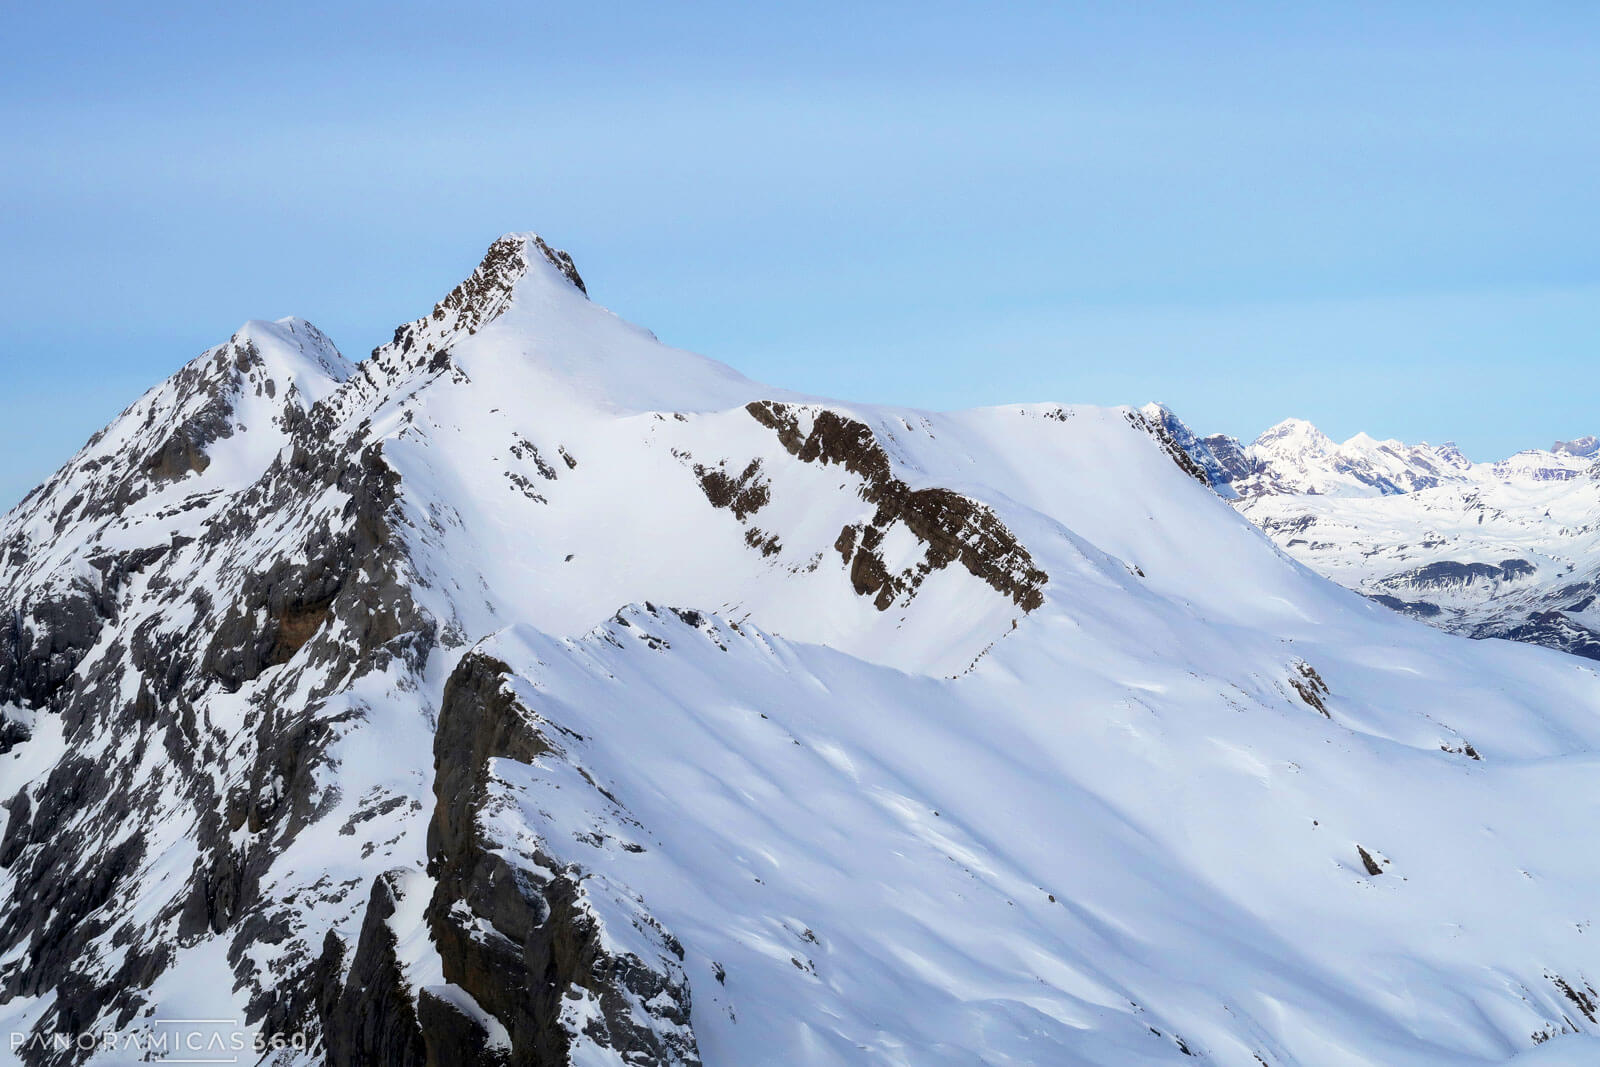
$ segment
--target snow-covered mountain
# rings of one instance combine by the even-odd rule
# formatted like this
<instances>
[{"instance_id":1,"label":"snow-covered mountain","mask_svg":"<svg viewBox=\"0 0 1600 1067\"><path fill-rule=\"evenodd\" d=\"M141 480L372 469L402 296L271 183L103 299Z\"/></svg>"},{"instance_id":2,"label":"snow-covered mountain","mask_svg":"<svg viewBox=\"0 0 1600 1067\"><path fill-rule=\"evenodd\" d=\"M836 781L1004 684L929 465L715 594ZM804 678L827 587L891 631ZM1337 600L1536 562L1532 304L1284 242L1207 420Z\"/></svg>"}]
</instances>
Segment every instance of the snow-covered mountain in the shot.
<instances>
[{"instance_id":1,"label":"snow-covered mountain","mask_svg":"<svg viewBox=\"0 0 1600 1067\"><path fill-rule=\"evenodd\" d=\"M1558 441L1553 444L1550 451L1558 455L1592 459L1600 458L1600 439L1593 435L1586 435L1571 441Z\"/></svg>"},{"instance_id":2,"label":"snow-covered mountain","mask_svg":"<svg viewBox=\"0 0 1600 1067\"><path fill-rule=\"evenodd\" d=\"M1506 637L1600 658L1600 442L1590 436L1520 453L1500 462L1474 463L1453 446L1408 445L1359 435L1337 445L1305 420L1286 419L1247 446L1221 435L1199 439L1166 408L1152 404L1144 413L1165 425L1207 475L1208 481L1290 555L1325 575L1384 604L1453 631L1477 637Z\"/></svg>"},{"instance_id":3,"label":"snow-covered mountain","mask_svg":"<svg viewBox=\"0 0 1600 1067\"><path fill-rule=\"evenodd\" d=\"M1469 641L1420 624L1340 588L1285 555L1222 500L1160 412L1034 404L943 414L801 397L674 348L589 301L572 259L531 235L507 235L438 307L353 367L306 322L252 323L138 401L0 523L0 798L0 1006L24 1063L127 1062L119 1050L51 1047L49 1036L97 1031L157 1035L179 1018L261 1039L275 1064L1418 1064L1591 1062L1600 1048L1600 938L1591 927L1600 859L1582 846L1597 801L1600 677L1584 660L1524 644Z\"/></svg>"}]
</instances>

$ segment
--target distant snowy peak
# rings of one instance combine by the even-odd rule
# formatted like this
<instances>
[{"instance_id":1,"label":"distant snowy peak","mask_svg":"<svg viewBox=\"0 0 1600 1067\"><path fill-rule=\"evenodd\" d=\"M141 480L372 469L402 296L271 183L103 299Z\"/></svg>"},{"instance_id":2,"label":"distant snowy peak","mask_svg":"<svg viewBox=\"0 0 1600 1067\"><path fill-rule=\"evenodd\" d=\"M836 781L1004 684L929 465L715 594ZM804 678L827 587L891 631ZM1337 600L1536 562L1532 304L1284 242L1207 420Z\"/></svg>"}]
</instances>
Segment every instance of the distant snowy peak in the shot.
<instances>
[{"instance_id":1,"label":"distant snowy peak","mask_svg":"<svg viewBox=\"0 0 1600 1067\"><path fill-rule=\"evenodd\" d=\"M1168 410L1152 404L1145 413L1160 412L1167 435L1187 452L1213 489L1259 527L1290 556L1351 589L1436 626L1475 637L1506 637L1600 659L1600 572L1593 563L1600 526L1600 443L1594 436L1556 442L1549 450L1529 449L1499 461L1474 463L1451 441L1439 446L1378 440L1362 432L1339 444L1304 419L1284 419L1247 446L1224 434L1198 438Z\"/></svg>"},{"instance_id":2,"label":"distant snowy peak","mask_svg":"<svg viewBox=\"0 0 1600 1067\"><path fill-rule=\"evenodd\" d=\"M1445 463L1449 466L1461 470L1470 468L1472 463L1453 441L1448 441L1434 449L1435 454Z\"/></svg>"},{"instance_id":3,"label":"distant snowy peak","mask_svg":"<svg viewBox=\"0 0 1600 1067\"><path fill-rule=\"evenodd\" d=\"M1491 465L1494 478L1510 483L1568 481L1590 477L1594 472L1594 459L1574 453L1559 454L1540 450L1526 450Z\"/></svg>"},{"instance_id":4,"label":"distant snowy peak","mask_svg":"<svg viewBox=\"0 0 1600 1067\"><path fill-rule=\"evenodd\" d=\"M1281 421L1262 433L1256 440L1252 447L1285 456L1320 457L1333 452L1337 447L1333 441L1310 422L1302 419L1291 417Z\"/></svg>"},{"instance_id":5,"label":"distant snowy peak","mask_svg":"<svg viewBox=\"0 0 1600 1067\"><path fill-rule=\"evenodd\" d=\"M1593 458L1600 457L1600 438L1593 435L1586 435L1570 441L1556 441L1549 451L1557 455L1572 456L1580 458Z\"/></svg>"},{"instance_id":6,"label":"distant snowy peak","mask_svg":"<svg viewBox=\"0 0 1600 1067\"><path fill-rule=\"evenodd\" d=\"M1305 419L1289 418L1277 423L1248 445L1221 433L1200 439L1166 408L1154 404L1145 409L1165 412L1164 424L1206 474L1213 488L1229 499L1272 495L1326 495L1368 497L1407 494L1451 484L1468 485L1541 483L1593 477L1599 469L1600 442L1591 436L1558 443L1549 450L1527 450L1493 463L1474 463L1451 441L1435 447L1425 442L1413 445L1396 440L1379 440L1361 432L1339 444Z\"/></svg>"},{"instance_id":7,"label":"distant snowy peak","mask_svg":"<svg viewBox=\"0 0 1600 1067\"><path fill-rule=\"evenodd\" d=\"M1245 452L1263 476L1235 487L1241 495L1289 492L1353 495L1385 495L1418 491L1456 478L1470 464L1452 444L1438 450L1427 444L1408 445L1396 440L1380 441L1363 432L1338 445L1305 419L1287 419L1262 434Z\"/></svg>"}]
</instances>

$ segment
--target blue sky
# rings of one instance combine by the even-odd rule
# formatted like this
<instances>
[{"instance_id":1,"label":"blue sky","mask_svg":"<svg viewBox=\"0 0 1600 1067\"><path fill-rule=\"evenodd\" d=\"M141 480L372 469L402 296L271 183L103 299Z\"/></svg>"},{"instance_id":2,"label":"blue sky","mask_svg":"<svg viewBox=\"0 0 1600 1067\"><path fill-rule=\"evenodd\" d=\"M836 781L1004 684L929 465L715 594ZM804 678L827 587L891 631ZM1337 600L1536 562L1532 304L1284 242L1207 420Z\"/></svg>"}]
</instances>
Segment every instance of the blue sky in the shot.
<instances>
[{"instance_id":1,"label":"blue sky","mask_svg":"<svg viewBox=\"0 0 1600 1067\"><path fill-rule=\"evenodd\" d=\"M446 293L501 231L533 228L574 254L595 298L674 343L721 359L760 379L824 394L942 408L1033 399L1112 403L1165 400L1198 429L1250 437L1285 415L1308 417L1332 433L1456 441L1481 458L1600 429L1595 366L1600 343L1599 8L1591 4L844 4L666 4L20 5L6 11L7 62L0 69L0 311L0 507L17 499L138 394L248 319L303 314L357 358Z\"/></svg>"}]
</instances>

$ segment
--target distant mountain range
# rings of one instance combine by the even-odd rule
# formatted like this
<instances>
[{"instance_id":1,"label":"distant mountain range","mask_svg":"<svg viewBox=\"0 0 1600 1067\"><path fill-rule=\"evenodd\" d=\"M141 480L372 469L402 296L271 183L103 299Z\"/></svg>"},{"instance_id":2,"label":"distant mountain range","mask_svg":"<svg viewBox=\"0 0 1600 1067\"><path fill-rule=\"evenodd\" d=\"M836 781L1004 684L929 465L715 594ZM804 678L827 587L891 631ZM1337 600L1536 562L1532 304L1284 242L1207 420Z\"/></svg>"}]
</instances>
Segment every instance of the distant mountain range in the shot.
<instances>
[{"instance_id":1,"label":"distant mountain range","mask_svg":"<svg viewBox=\"0 0 1600 1067\"><path fill-rule=\"evenodd\" d=\"M1337 444L1306 421L1287 418L1247 445L1223 434L1199 438L1165 406L1150 405L1144 414L1164 427L1204 473L1208 483L1297 560L1383 604L1454 632L1532 642L1600 659L1600 438L1587 436L1491 462L1472 462L1451 442L1439 446L1375 440L1363 433Z\"/></svg>"}]
</instances>

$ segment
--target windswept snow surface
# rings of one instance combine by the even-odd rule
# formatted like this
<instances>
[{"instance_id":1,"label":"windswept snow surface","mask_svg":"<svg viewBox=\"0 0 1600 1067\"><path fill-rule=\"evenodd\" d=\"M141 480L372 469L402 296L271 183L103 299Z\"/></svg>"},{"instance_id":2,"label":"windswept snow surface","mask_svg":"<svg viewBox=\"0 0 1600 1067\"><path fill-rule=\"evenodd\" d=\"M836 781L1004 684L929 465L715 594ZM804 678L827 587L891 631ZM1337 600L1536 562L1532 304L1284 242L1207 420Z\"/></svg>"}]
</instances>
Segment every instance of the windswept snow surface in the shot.
<instances>
[{"instance_id":1,"label":"windswept snow surface","mask_svg":"<svg viewBox=\"0 0 1600 1067\"><path fill-rule=\"evenodd\" d=\"M646 913L682 945L698 1051L706 1064L1446 1064L1591 1062L1600 976L1600 851L1587 847L1600 807L1600 679L1590 662L1539 647L1455 637L1394 614L1297 564L1176 462L1130 410L1032 404L943 414L798 397L665 345L589 301L551 259L519 236L524 267L467 310L445 306L351 372L329 356L316 385L294 379L333 439L377 450L399 477L392 508L419 608L437 623L437 646L423 669L395 662L325 699L335 735L319 780L329 803L270 864L261 893L298 902L288 942L250 946L235 974L271 986L277 954L320 947L328 930L352 945L372 878L398 863L420 871L433 795L427 732L452 665L471 647L510 666L510 686L554 744L532 762L494 759L493 836L543 850L579 872L611 951L651 958L637 918ZM162 491L204 493L218 470L242 493L271 460L273 435L252 427L213 446L209 464ZM414 901L391 920L411 985L444 987ZM38 728L3 767L10 790L35 788L69 742ZM215 704L219 719L284 672L307 670L292 698L338 679L290 658ZM217 961L186 948L163 981L207 980ZM6 530L27 529L65 484L8 516ZM34 1018L52 990L3 1006L12 1025ZM172 892L155 864L141 870L143 904ZM362 821L352 815L374 791L401 801ZM71 567L67 545L24 567ZM94 447L114 449L138 408ZM221 797L243 772L220 760Z\"/></svg>"},{"instance_id":2,"label":"windswept snow surface","mask_svg":"<svg viewBox=\"0 0 1600 1067\"><path fill-rule=\"evenodd\" d=\"M999 649L959 682L914 676L707 616L694 625L671 612L635 607L578 641L515 628L488 647L517 668L526 704L582 738L565 742L559 758L496 770L519 801L523 826L609 888L639 898L689 949L700 1047L708 1062L1179 1063L1187 1050L1213 1062L1438 1064L1499 1061L1532 1044L1532 1033L1576 1016L1546 975L1592 968L1584 930L1597 863L1590 851L1567 847L1586 833L1587 812L1551 810L1550 793L1587 790L1596 760L1559 739L1570 729L1593 737L1593 674L1552 652L1533 661L1511 648L1475 670L1466 656L1430 679L1422 650L1244 640L1218 673L1219 649L1205 622L1189 618L1149 641L1089 634L1064 612ZM1562 724L1534 722L1508 694L1480 695L1472 683L1508 668L1570 687L1575 713ZM1307 708L1281 679L1289 648L1318 660L1335 691L1332 721ZM1499 739L1480 762L1441 751L1458 729ZM1383 866L1376 877L1364 869L1361 847Z\"/></svg>"}]
</instances>

